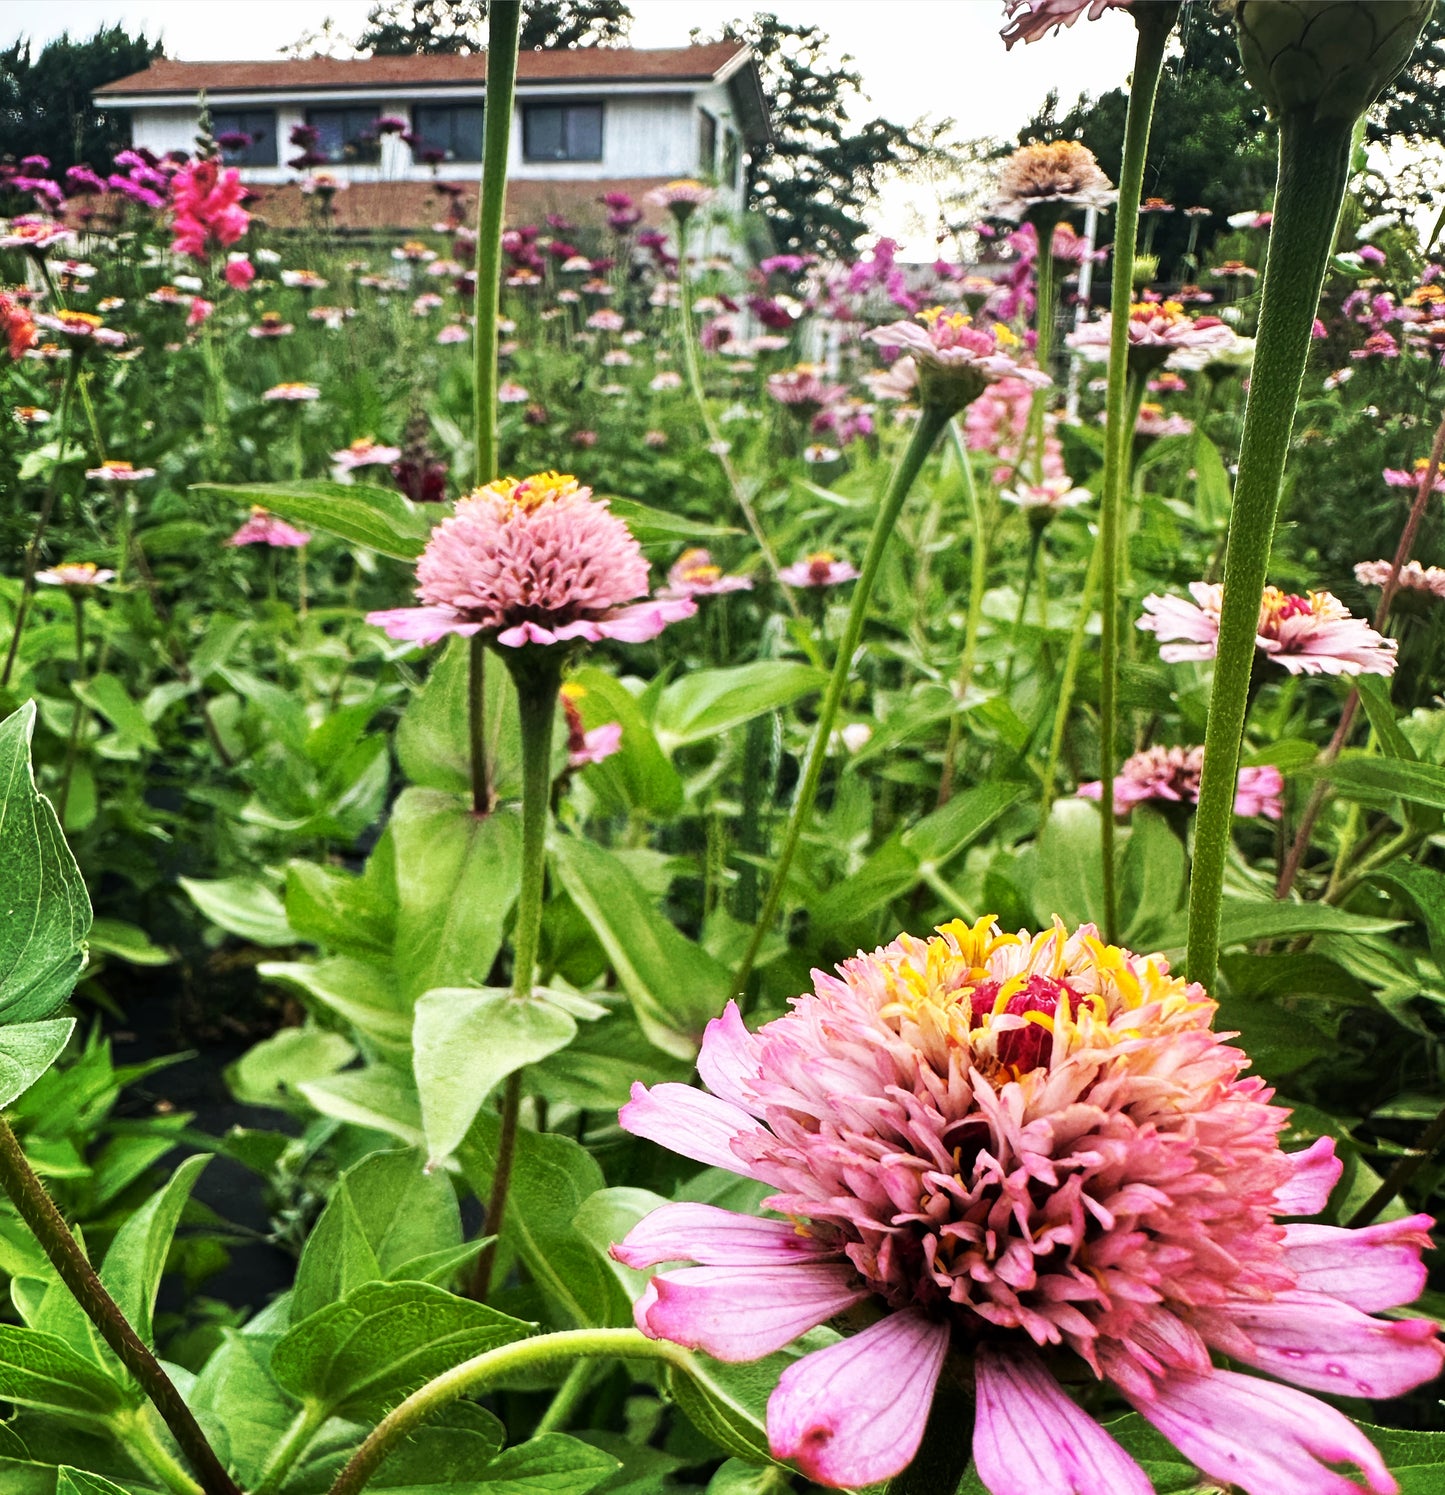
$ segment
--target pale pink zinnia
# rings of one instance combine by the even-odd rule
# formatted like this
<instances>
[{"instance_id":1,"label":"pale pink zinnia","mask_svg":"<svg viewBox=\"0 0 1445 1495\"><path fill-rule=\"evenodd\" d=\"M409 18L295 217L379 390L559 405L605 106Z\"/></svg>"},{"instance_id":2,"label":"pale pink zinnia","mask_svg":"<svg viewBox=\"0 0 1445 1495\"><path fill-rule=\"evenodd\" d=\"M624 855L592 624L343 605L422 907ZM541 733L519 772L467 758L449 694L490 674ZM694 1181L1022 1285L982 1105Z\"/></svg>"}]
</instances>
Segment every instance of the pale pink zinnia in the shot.
<instances>
[{"instance_id":1,"label":"pale pink zinnia","mask_svg":"<svg viewBox=\"0 0 1445 1495\"><path fill-rule=\"evenodd\" d=\"M1161 365L1172 355L1182 351L1232 350L1239 340L1232 328L1218 318L1207 316L1191 317L1180 302L1173 301L1146 301L1131 305L1128 330L1128 354L1131 367L1145 372ZM1068 345L1084 357L1096 361L1107 361L1112 335L1112 315L1107 313L1096 320L1085 324L1067 338Z\"/></svg>"},{"instance_id":2,"label":"pale pink zinnia","mask_svg":"<svg viewBox=\"0 0 1445 1495\"><path fill-rule=\"evenodd\" d=\"M1359 1230L1275 1222L1320 1212L1340 1171L1329 1137L1290 1155L1278 1143L1289 1116L1243 1053L1210 1030L1216 1005L1160 958L1104 945L1093 926L1006 935L989 919L948 924L927 941L908 937L822 973L786 1014L750 1034L733 1003L706 1030L697 1066L707 1091L681 1084L635 1085L621 1126L694 1160L770 1186L765 1219L691 1202L660 1206L612 1250L631 1269L692 1261L654 1276L634 1307L640 1330L728 1361L756 1361L844 1314L866 1327L790 1363L767 1403L770 1450L822 1485L856 1488L895 1476L915 1458L945 1363L977 1393L972 1449L976 1476L993 1495L1150 1495L1150 1479L1055 1379L1107 1381L1206 1475L1255 1495L1360 1495L1330 1464L1357 1465L1374 1495L1397 1489L1376 1449L1344 1415L1300 1390L1214 1366L1211 1352L1314 1391L1378 1399L1402 1394L1438 1375L1443 1357L1434 1321L1374 1318L1418 1296L1431 1219L1423 1214Z\"/></svg>"},{"instance_id":3,"label":"pale pink zinnia","mask_svg":"<svg viewBox=\"0 0 1445 1495\"><path fill-rule=\"evenodd\" d=\"M259 506L254 506L248 519L225 543L229 546L265 545L275 548L300 548L310 542L311 535L296 528Z\"/></svg>"},{"instance_id":4,"label":"pale pink zinnia","mask_svg":"<svg viewBox=\"0 0 1445 1495\"><path fill-rule=\"evenodd\" d=\"M1122 8L1130 5L1132 0L1004 0L1006 18L1009 23L1001 34L1009 49L1019 40L1030 43L1046 35L1050 29L1061 30L1071 26L1086 11L1090 20L1098 20L1109 8Z\"/></svg>"},{"instance_id":5,"label":"pale pink zinnia","mask_svg":"<svg viewBox=\"0 0 1445 1495\"><path fill-rule=\"evenodd\" d=\"M682 222L699 207L706 205L716 198L716 190L692 179L679 179L667 183L647 193L644 200L651 205L666 209Z\"/></svg>"},{"instance_id":6,"label":"pale pink zinnia","mask_svg":"<svg viewBox=\"0 0 1445 1495\"><path fill-rule=\"evenodd\" d=\"M1398 588L1427 594L1438 599L1445 599L1445 569L1435 566L1425 567L1415 560L1409 560L1401 567L1397 581ZM1356 579L1364 586L1382 588L1386 586L1393 569L1392 562L1385 560L1359 562L1354 568Z\"/></svg>"},{"instance_id":7,"label":"pale pink zinnia","mask_svg":"<svg viewBox=\"0 0 1445 1495\"><path fill-rule=\"evenodd\" d=\"M371 465L390 465L401 459L401 448L379 444L368 436L354 441L346 448L331 453L332 461L340 468L348 470Z\"/></svg>"},{"instance_id":8,"label":"pale pink zinnia","mask_svg":"<svg viewBox=\"0 0 1445 1495\"><path fill-rule=\"evenodd\" d=\"M1429 458L1416 459L1412 470L1390 469L1383 470L1383 479L1388 486L1417 489L1424 477L1429 464ZM1436 472L1433 484L1433 492L1445 492L1445 463Z\"/></svg>"},{"instance_id":9,"label":"pale pink zinnia","mask_svg":"<svg viewBox=\"0 0 1445 1495\"><path fill-rule=\"evenodd\" d=\"M1262 597L1256 640L1257 649L1292 674L1394 674L1397 642L1378 633L1364 620L1353 616L1331 593L1314 591L1302 596L1267 586ZM1155 633L1161 643L1160 657L1167 662L1205 661L1216 657L1223 589L1219 584L1196 582L1189 587L1194 603L1174 596L1148 595L1143 602L1145 612L1136 625L1142 630Z\"/></svg>"},{"instance_id":10,"label":"pale pink zinnia","mask_svg":"<svg viewBox=\"0 0 1445 1495\"><path fill-rule=\"evenodd\" d=\"M692 615L697 605L691 598L647 598L649 568L637 542L620 519L571 476L552 472L494 482L459 500L455 513L435 528L417 566L417 595L423 606L370 613L367 620L384 628L391 637L429 644L449 634L489 633L500 646L549 645L575 640L641 642L655 637L667 624Z\"/></svg>"},{"instance_id":11,"label":"pale pink zinnia","mask_svg":"<svg viewBox=\"0 0 1445 1495\"><path fill-rule=\"evenodd\" d=\"M988 385L1005 379L1018 380L1036 389L1052 383L1047 373L1019 364L1010 352L1021 346L1020 339L1000 323L987 330L974 326L969 315L934 307L918 313L917 320L896 322L866 332L863 339L909 356L916 367L922 403L936 403L956 412L978 397Z\"/></svg>"},{"instance_id":12,"label":"pale pink zinnia","mask_svg":"<svg viewBox=\"0 0 1445 1495\"><path fill-rule=\"evenodd\" d=\"M143 480L155 476L156 470L150 467L137 468L129 462L111 458L95 468L87 469L85 475L90 480L106 482L130 482Z\"/></svg>"},{"instance_id":13,"label":"pale pink zinnia","mask_svg":"<svg viewBox=\"0 0 1445 1495\"><path fill-rule=\"evenodd\" d=\"M53 568L35 572L35 579L40 583L71 588L87 588L104 585L114 579L116 574L114 570L102 568L91 562L70 562L59 564Z\"/></svg>"},{"instance_id":14,"label":"pale pink zinnia","mask_svg":"<svg viewBox=\"0 0 1445 1495\"><path fill-rule=\"evenodd\" d=\"M1066 474L1031 484L1020 484L1013 488L1001 492L1000 497L1032 513L1054 514L1089 502L1093 496L1091 490L1074 486L1071 479Z\"/></svg>"},{"instance_id":15,"label":"pale pink zinnia","mask_svg":"<svg viewBox=\"0 0 1445 1495\"><path fill-rule=\"evenodd\" d=\"M299 382L290 381L281 383L271 387L263 393L262 400L270 402L306 402L320 399L320 390L315 386Z\"/></svg>"},{"instance_id":16,"label":"pale pink zinnia","mask_svg":"<svg viewBox=\"0 0 1445 1495\"><path fill-rule=\"evenodd\" d=\"M714 595L743 590L751 590L753 583L750 577L725 575L713 561L707 549L695 548L683 552L668 572L666 586L659 592L660 596L691 596Z\"/></svg>"},{"instance_id":17,"label":"pale pink zinnia","mask_svg":"<svg viewBox=\"0 0 1445 1495\"><path fill-rule=\"evenodd\" d=\"M859 573L849 562L840 560L829 551L812 553L779 571L779 577L787 585L796 587L819 588L837 585L857 579Z\"/></svg>"},{"instance_id":18,"label":"pale pink zinnia","mask_svg":"<svg viewBox=\"0 0 1445 1495\"><path fill-rule=\"evenodd\" d=\"M1113 798L1115 816L1127 815L1135 805L1153 800L1197 805L1204 757L1204 747L1153 747L1136 753L1126 760L1114 781ZM1282 814L1283 779L1278 768L1269 765L1240 768L1237 780L1234 814L1247 818L1258 816L1278 821ZM1096 781L1078 785L1078 796L1098 800L1102 799L1102 783Z\"/></svg>"}]
</instances>

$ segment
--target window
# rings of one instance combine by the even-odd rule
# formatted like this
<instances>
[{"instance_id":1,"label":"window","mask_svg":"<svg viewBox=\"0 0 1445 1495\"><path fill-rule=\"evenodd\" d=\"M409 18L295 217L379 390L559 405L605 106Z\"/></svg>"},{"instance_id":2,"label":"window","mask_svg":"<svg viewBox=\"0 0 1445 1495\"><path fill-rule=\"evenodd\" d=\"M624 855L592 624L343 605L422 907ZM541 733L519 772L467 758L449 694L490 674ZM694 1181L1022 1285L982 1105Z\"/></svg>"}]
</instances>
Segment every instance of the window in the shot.
<instances>
[{"instance_id":1,"label":"window","mask_svg":"<svg viewBox=\"0 0 1445 1495\"><path fill-rule=\"evenodd\" d=\"M431 159L429 152L444 152L444 160L452 162L478 162L482 160L483 129L483 106L479 104L419 105L413 107L413 158L419 162Z\"/></svg>"},{"instance_id":2,"label":"window","mask_svg":"<svg viewBox=\"0 0 1445 1495\"><path fill-rule=\"evenodd\" d=\"M739 136L735 131L729 128L724 131L723 161L721 177L722 183L735 189L739 183L739 170L741 162L741 156Z\"/></svg>"},{"instance_id":3,"label":"window","mask_svg":"<svg viewBox=\"0 0 1445 1495\"><path fill-rule=\"evenodd\" d=\"M716 175L718 126L716 118L705 110L699 110L699 135L698 170L701 175L710 177Z\"/></svg>"},{"instance_id":4,"label":"window","mask_svg":"<svg viewBox=\"0 0 1445 1495\"><path fill-rule=\"evenodd\" d=\"M236 166L273 166L277 164L277 116L274 110L248 109L244 110L216 110L211 112L211 132L221 149L224 163Z\"/></svg>"},{"instance_id":5,"label":"window","mask_svg":"<svg viewBox=\"0 0 1445 1495\"><path fill-rule=\"evenodd\" d=\"M528 104L523 106L523 146L527 161L600 161L602 157L603 109L602 103L570 103L566 104Z\"/></svg>"},{"instance_id":6,"label":"window","mask_svg":"<svg viewBox=\"0 0 1445 1495\"><path fill-rule=\"evenodd\" d=\"M377 129L378 111L373 107L310 109L306 111L306 124L317 132L316 153L334 164L377 162L380 156L380 137Z\"/></svg>"}]
</instances>

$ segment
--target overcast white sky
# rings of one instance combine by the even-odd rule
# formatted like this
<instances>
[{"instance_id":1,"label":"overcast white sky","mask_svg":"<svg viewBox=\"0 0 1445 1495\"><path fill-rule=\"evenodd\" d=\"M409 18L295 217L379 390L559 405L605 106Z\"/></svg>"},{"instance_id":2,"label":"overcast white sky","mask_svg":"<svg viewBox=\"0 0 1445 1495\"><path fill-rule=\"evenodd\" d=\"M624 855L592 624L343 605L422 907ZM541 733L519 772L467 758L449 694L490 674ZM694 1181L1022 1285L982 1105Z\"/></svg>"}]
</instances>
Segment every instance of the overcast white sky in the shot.
<instances>
[{"instance_id":1,"label":"overcast white sky","mask_svg":"<svg viewBox=\"0 0 1445 1495\"><path fill-rule=\"evenodd\" d=\"M632 0L635 46L684 45L693 26L709 32L727 21L766 8L787 20L817 23L830 33L838 50L852 54L874 111L906 124L926 116L955 119L962 137L1009 136L1030 116L1049 88L1058 87L1067 103L1082 89L1095 94L1124 82L1132 60L1135 31L1126 16L1109 12L1097 23L1080 22L1070 32L1006 53L998 35L1004 7L996 0L736 0ZM272 56L330 17L344 34L358 33L373 0L0 0L0 44L24 36L39 44L65 31L81 37L110 22L163 39L168 55L186 60L262 58ZM890 193L883 226L896 232L902 227L897 196Z\"/></svg>"}]
</instances>

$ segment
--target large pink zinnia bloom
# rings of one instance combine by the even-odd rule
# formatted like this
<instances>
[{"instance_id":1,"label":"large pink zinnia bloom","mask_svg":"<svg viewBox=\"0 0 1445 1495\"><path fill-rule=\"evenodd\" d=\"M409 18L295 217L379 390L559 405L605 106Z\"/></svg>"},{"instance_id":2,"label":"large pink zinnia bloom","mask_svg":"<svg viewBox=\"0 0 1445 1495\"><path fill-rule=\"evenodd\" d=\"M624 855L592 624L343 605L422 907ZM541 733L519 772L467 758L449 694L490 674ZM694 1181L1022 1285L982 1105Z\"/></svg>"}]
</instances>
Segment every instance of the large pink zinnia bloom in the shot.
<instances>
[{"instance_id":1,"label":"large pink zinnia bloom","mask_svg":"<svg viewBox=\"0 0 1445 1495\"><path fill-rule=\"evenodd\" d=\"M491 633L496 643L507 647L609 638L638 643L655 637L668 623L693 615L697 605L691 597L646 598L649 567L628 528L571 476L550 472L494 481L458 501L455 513L435 528L417 566L417 595L424 606L370 613L367 620L383 627L390 637L429 644L449 634Z\"/></svg>"},{"instance_id":2,"label":"large pink zinnia bloom","mask_svg":"<svg viewBox=\"0 0 1445 1495\"><path fill-rule=\"evenodd\" d=\"M1143 301L1130 306L1128 350L1131 363L1147 367L1160 366L1175 353L1186 352L1233 351L1241 341L1232 328L1218 318L1207 316L1192 318L1178 301ZM1085 324L1066 338L1068 345L1083 356L1094 361L1107 361L1112 334L1112 317L1107 313L1096 320Z\"/></svg>"},{"instance_id":3,"label":"large pink zinnia bloom","mask_svg":"<svg viewBox=\"0 0 1445 1495\"><path fill-rule=\"evenodd\" d=\"M638 1224L613 1254L634 1269L691 1260L654 1277L634 1309L641 1330L732 1362L759 1359L842 1314L867 1327L789 1365L768 1402L771 1450L826 1486L861 1486L892 1477L915 1458L945 1358L972 1366L978 1400L973 1445L977 1473L993 1495L1150 1495L1146 1474L1060 1389L1054 1370L1108 1380L1198 1468L1253 1495L1359 1495L1359 1486L1326 1465L1354 1463L1375 1495L1397 1489L1375 1448L1343 1415L1300 1391L1214 1366L1211 1351L1311 1390L1374 1398L1398 1395L1437 1376L1443 1357L1434 1322L1372 1317L1414 1299L1425 1281L1426 1215L1356 1230L1276 1221L1320 1212L1340 1171L1329 1138L1291 1156L1277 1142L1288 1117L1262 1079L1242 1076L1249 1057L1209 1029L1216 1005L1161 960L1103 945L1092 926L1010 936L989 921L949 924L927 941L906 936L815 979L788 1014L750 1034L733 1004L707 1029L697 1064L707 1092L677 1083L635 1088L621 1125L682 1155L770 1185L767 1220L695 1203L666 1204Z\"/></svg>"},{"instance_id":4,"label":"large pink zinnia bloom","mask_svg":"<svg viewBox=\"0 0 1445 1495\"><path fill-rule=\"evenodd\" d=\"M1258 649L1292 674L1394 674L1397 642L1378 633L1364 620L1353 616L1331 593L1311 591L1303 597L1268 586L1263 593L1256 643ZM1161 642L1160 657L1167 662L1205 661L1216 657L1223 587L1198 581L1189 585L1194 604L1173 596L1148 595L1143 602L1145 612L1136 625L1142 630L1155 633Z\"/></svg>"},{"instance_id":5,"label":"large pink zinnia bloom","mask_svg":"<svg viewBox=\"0 0 1445 1495\"><path fill-rule=\"evenodd\" d=\"M1032 42L1047 34L1051 28L1059 30L1071 26L1086 11L1090 20L1098 20L1108 9L1128 7L1133 0L1003 0L1008 24L1001 34L1009 49L1018 41Z\"/></svg>"},{"instance_id":6,"label":"large pink zinnia bloom","mask_svg":"<svg viewBox=\"0 0 1445 1495\"><path fill-rule=\"evenodd\" d=\"M864 332L864 340L909 356L916 367L921 400L925 405L935 403L955 412L973 401L990 385L1008 378L1038 389L1052 383L1050 377L1039 369L1019 364L1011 352L1021 347L1020 339L1000 323L986 329L975 326L968 315L935 307L919 312L916 320L902 320Z\"/></svg>"}]
</instances>

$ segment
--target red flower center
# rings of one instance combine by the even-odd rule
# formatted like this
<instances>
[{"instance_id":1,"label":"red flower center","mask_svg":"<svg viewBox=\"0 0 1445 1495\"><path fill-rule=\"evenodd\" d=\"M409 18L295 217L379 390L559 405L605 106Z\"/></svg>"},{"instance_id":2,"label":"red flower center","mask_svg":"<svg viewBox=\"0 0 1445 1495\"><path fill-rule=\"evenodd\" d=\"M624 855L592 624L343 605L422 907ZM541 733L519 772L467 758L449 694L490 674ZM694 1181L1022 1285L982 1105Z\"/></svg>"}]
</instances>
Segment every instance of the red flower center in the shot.
<instances>
[{"instance_id":1,"label":"red flower center","mask_svg":"<svg viewBox=\"0 0 1445 1495\"><path fill-rule=\"evenodd\" d=\"M1036 973L1029 976L1025 985L1008 998L996 1015L995 1010L1002 984L992 979L981 982L970 991L971 1026L981 1026L993 1016L1027 1017L1031 1013L1046 1018L1047 1022L1027 1021L1025 1026L999 1034L997 1051L1000 1062L1022 1073L1045 1065L1053 1045L1052 1022L1062 996L1068 996L1073 1006L1074 994L1064 982Z\"/></svg>"}]
</instances>

